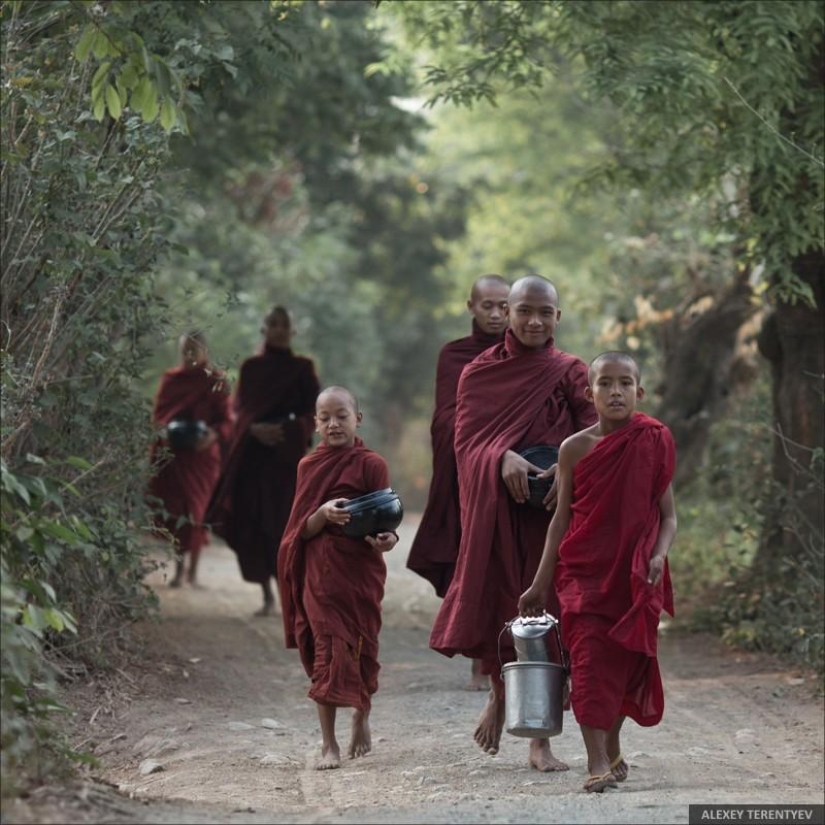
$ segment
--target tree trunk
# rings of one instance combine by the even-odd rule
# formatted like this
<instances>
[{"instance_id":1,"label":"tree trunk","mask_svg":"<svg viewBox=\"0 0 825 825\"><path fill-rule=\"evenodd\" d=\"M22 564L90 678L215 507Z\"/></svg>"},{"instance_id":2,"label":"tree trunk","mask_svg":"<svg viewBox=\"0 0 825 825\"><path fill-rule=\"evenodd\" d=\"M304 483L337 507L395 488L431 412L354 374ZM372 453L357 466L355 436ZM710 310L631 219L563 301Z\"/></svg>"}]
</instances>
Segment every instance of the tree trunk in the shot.
<instances>
[{"instance_id":1,"label":"tree trunk","mask_svg":"<svg viewBox=\"0 0 825 825\"><path fill-rule=\"evenodd\" d=\"M730 370L735 354L737 336L741 327L759 308L753 301L748 272L738 273L735 283L707 310L693 320L687 319L684 313L678 313L665 330L666 337L664 378L658 389L662 397L656 416L669 426L676 440L678 459L674 485L678 487L691 480L705 463L712 424L724 413L730 386Z\"/></svg>"},{"instance_id":2,"label":"tree trunk","mask_svg":"<svg viewBox=\"0 0 825 825\"><path fill-rule=\"evenodd\" d=\"M793 272L813 290L817 306L811 307L798 300L795 304L779 303L764 326L759 338L759 350L771 364L773 382L772 391L774 428L772 462L773 494L755 564L767 571L778 569L776 565L784 559L811 558L821 570L823 549L823 509L822 454L825 431L823 396L825 373L825 257L817 250L795 259Z\"/></svg>"}]
</instances>

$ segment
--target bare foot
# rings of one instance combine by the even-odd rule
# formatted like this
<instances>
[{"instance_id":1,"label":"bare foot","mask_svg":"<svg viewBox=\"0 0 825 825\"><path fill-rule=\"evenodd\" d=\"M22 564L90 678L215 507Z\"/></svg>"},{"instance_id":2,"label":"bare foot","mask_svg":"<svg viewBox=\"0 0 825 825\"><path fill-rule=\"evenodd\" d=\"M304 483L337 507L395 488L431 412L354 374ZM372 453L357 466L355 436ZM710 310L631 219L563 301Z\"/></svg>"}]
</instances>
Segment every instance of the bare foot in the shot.
<instances>
[{"instance_id":1,"label":"bare foot","mask_svg":"<svg viewBox=\"0 0 825 825\"><path fill-rule=\"evenodd\" d=\"M498 751L504 722L505 711L503 697L499 701L494 690L490 690L487 702L479 718L478 724L473 737L480 748L491 755L495 755Z\"/></svg>"},{"instance_id":2,"label":"bare foot","mask_svg":"<svg viewBox=\"0 0 825 825\"><path fill-rule=\"evenodd\" d=\"M481 673L481 660L473 659L472 662L471 679L463 686L463 690L474 691L481 691L489 689L489 678Z\"/></svg>"},{"instance_id":3,"label":"bare foot","mask_svg":"<svg viewBox=\"0 0 825 825\"><path fill-rule=\"evenodd\" d=\"M583 787L583 791L591 793L602 793L607 787L617 787L615 777L610 771L605 774L590 776Z\"/></svg>"},{"instance_id":4,"label":"bare foot","mask_svg":"<svg viewBox=\"0 0 825 825\"><path fill-rule=\"evenodd\" d=\"M194 589L201 590L206 589L204 585L203 585L195 578L189 577L187 581L189 586Z\"/></svg>"},{"instance_id":5,"label":"bare foot","mask_svg":"<svg viewBox=\"0 0 825 825\"><path fill-rule=\"evenodd\" d=\"M616 757L610 760L610 768L617 782L622 782L626 780L629 772L629 766L621 753Z\"/></svg>"},{"instance_id":6,"label":"bare foot","mask_svg":"<svg viewBox=\"0 0 825 825\"><path fill-rule=\"evenodd\" d=\"M354 710L352 718L352 735L348 751L349 758L355 758L364 756L371 751L371 733L368 720L369 712L361 710Z\"/></svg>"},{"instance_id":7,"label":"bare foot","mask_svg":"<svg viewBox=\"0 0 825 825\"><path fill-rule=\"evenodd\" d=\"M542 772L565 771L569 769L568 765L562 762L553 756L549 742L546 738L544 739L531 739L529 747L529 762L530 766Z\"/></svg>"},{"instance_id":8,"label":"bare foot","mask_svg":"<svg viewBox=\"0 0 825 825\"><path fill-rule=\"evenodd\" d=\"M170 581L168 586L171 588L180 588L182 585L182 577L176 576Z\"/></svg>"},{"instance_id":9,"label":"bare foot","mask_svg":"<svg viewBox=\"0 0 825 825\"><path fill-rule=\"evenodd\" d=\"M337 744L322 748L321 758L315 763L315 770L326 770L340 768L340 752Z\"/></svg>"},{"instance_id":10,"label":"bare foot","mask_svg":"<svg viewBox=\"0 0 825 825\"><path fill-rule=\"evenodd\" d=\"M274 602L267 601L260 609L253 614L254 616L259 617L264 617L274 615L275 611L275 606Z\"/></svg>"}]
</instances>

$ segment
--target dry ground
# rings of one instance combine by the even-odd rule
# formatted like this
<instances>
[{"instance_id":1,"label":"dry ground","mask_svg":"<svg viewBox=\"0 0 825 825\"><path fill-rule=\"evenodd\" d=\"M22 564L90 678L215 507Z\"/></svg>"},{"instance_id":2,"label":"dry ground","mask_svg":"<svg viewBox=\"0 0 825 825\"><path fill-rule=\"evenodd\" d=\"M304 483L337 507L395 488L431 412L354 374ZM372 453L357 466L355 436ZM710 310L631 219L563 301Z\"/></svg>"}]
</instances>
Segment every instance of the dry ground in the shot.
<instances>
[{"instance_id":1,"label":"dry ground","mask_svg":"<svg viewBox=\"0 0 825 825\"><path fill-rule=\"evenodd\" d=\"M159 622L140 628L147 656L105 684L76 686L65 697L77 709L74 742L94 749L100 761L81 784L48 786L4 811L3 823L511 823L687 823L689 803L821 803L823 799L823 706L812 676L789 671L770 658L731 652L713 638L663 629L661 655L667 706L663 724L648 730L627 723L623 747L631 767L628 782L599 796L581 792L586 775L583 745L571 714L565 714L564 733L552 741L554 751L571 765L569 773L539 774L526 765L527 742L505 735L498 756L486 756L471 738L485 694L463 690L470 670L466 659L446 659L428 649L428 630L439 603L428 584L404 568L416 520L411 519L402 526L402 543L387 557L390 567L381 640L381 682L372 713L373 753L362 759L346 760L340 770L319 772L311 768L319 750L319 725L296 653L283 648L280 618L253 618L260 596L254 587L241 582L233 553L218 543L207 548L202 561L203 590L168 590L160 573L152 575L163 605ZM348 712L339 712L339 739L346 748ZM141 775L152 759L163 769Z\"/></svg>"}]
</instances>

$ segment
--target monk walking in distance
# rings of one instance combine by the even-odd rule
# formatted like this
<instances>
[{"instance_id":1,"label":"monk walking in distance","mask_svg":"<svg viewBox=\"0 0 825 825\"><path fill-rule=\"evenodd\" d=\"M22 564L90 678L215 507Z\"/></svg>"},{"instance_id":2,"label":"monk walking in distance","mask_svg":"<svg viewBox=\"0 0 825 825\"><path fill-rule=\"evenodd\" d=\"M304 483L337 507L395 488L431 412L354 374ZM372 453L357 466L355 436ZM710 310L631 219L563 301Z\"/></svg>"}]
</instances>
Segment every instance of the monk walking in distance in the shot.
<instances>
[{"instance_id":1,"label":"monk walking in distance","mask_svg":"<svg viewBox=\"0 0 825 825\"><path fill-rule=\"evenodd\" d=\"M182 334L179 341L180 364L164 372L156 394L153 411L153 420L161 436L152 444L150 460L156 472L149 482L149 494L157 505L155 524L173 542L176 554L175 573L169 587L180 587L184 580L191 586L198 587L197 570L201 550L208 542L209 535L204 520L207 507L220 473L220 444L229 439L232 426L228 386L224 373L210 365L205 335L201 332L193 331ZM203 424L203 431L199 438L186 448L173 449L165 433L165 428L174 421Z\"/></svg>"},{"instance_id":2,"label":"monk walking in distance","mask_svg":"<svg viewBox=\"0 0 825 825\"><path fill-rule=\"evenodd\" d=\"M256 615L267 616L276 612L272 580L277 577L277 553L293 501L298 463L312 444L314 405L320 386L312 360L294 354L291 348L292 326L290 316L283 306L275 306L264 320L262 348L259 353L242 363L234 400L236 422L225 465L207 514L214 532L226 541L236 554L243 580L260 585L264 603Z\"/></svg>"}]
</instances>

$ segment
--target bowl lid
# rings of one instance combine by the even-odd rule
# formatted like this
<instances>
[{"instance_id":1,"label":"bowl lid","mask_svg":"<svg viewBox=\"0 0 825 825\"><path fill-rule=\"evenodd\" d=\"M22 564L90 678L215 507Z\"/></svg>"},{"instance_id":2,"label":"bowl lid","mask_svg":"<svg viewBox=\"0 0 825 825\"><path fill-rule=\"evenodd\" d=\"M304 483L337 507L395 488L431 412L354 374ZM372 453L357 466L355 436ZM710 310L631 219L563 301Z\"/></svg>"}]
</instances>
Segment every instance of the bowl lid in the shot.
<instances>
[{"instance_id":1,"label":"bowl lid","mask_svg":"<svg viewBox=\"0 0 825 825\"><path fill-rule=\"evenodd\" d=\"M371 510L396 501L401 501L398 495L392 488L387 489L353 499L346 502L343 506L344 509L351 513Z\"/></svg>"},{"instance_id":2,"label":"bowl lid","mask_svg":"<svg viewBox=\"0 0 825 825\"><path fill-rule=\"evenodd\" d=\"M557 463L558 459L558 448L550 445L536 445L523 449L519 454L531 463L545 470Z\"/></svg>"},{"instance_id":3,"label":"bowl lid","mask_svg":"<svg viewBox=\"0 0 825 825\"><path fill-rule=\"evenodd\" d=\"M545 612L543 616L539 617L518 617L507 623L513 636L528 639L541 637L547 634L558 621L550 614Z\"/></svg>"}]
</instances>

